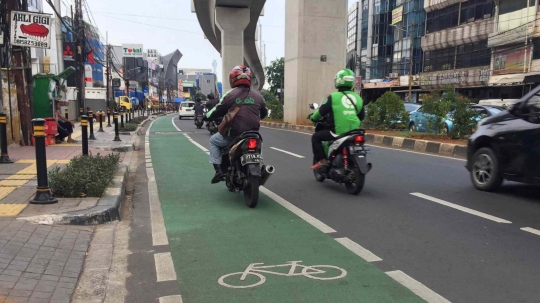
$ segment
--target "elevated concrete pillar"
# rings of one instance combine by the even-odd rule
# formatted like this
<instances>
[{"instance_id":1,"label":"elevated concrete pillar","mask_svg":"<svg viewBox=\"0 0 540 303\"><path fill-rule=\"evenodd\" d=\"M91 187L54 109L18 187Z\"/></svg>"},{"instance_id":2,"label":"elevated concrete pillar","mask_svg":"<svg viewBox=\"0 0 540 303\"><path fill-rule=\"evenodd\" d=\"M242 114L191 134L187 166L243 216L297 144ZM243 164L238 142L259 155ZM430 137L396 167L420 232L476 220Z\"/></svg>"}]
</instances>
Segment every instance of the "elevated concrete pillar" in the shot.
<instances>
[{"instance_id":1,"label":"elevated concrete pillar","mask_svg":"<svg viewBox=\"0 0 540 303\"><path fill-rule=\"evenodd\" d=\"M219 6L215 8L216 23L221 32L221 41L222 75L223 91L225 92L230 89L229 78L229 73L235 66L244 64L244 30L250 23L250 8L242 8L220 7Z\"/></svg>"},{"instance_id":2,"label":"elevated concrete pillar","mask_svg":"<svg viewBox=\"0 0 540 303\"><path fill-rule=\"evenodd\" d=\"M333 80L336 73L346 65L347 10L347 0L286 0L285 61L285 73L284 118L286 122L297 124L306 124L310 122L305 118L312 110L308 108L308 103L319 103L335 89Z\"/></svg>"}]
</instances>

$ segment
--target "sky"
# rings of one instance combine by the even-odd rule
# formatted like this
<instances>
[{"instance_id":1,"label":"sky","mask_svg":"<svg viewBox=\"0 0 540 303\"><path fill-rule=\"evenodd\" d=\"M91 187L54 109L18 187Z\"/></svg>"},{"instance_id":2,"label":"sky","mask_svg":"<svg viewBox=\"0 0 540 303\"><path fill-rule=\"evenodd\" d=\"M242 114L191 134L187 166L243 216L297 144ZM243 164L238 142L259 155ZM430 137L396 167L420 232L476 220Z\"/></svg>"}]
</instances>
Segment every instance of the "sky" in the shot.
<instances>
[{"instance_id":1,"label":"sky","mask_svg":"<svg viewBox=\"0 0 540 303\"><path fill-rule=\"evenodd\" d=\"M195 14L191 12L191 0L85 0L91 13L86 19L86 10L84 9L86 20L96 25L104 38L107 32L109 43L113 45L120 45L124 43L134 43L143 44L144 49L157 49L163 56L177 49L184 55L178 65L179 69L183 68L199 68L212 69L212 63L214 59L218 61L217 76L221 77L221 62L219 54L204 36ZM266 45L267 59L267 64L276 59L284 56L285 41L285 0L267 0L265 6L265 15L259 19L262 26L263 41ZM62 16L66 15L70 10L69 6L74 5L74 0L62 0ZM54 12L44 0L44 10L48 13ZM356 0L348 0L349 6Z\"/></svg>"}]
</instances>

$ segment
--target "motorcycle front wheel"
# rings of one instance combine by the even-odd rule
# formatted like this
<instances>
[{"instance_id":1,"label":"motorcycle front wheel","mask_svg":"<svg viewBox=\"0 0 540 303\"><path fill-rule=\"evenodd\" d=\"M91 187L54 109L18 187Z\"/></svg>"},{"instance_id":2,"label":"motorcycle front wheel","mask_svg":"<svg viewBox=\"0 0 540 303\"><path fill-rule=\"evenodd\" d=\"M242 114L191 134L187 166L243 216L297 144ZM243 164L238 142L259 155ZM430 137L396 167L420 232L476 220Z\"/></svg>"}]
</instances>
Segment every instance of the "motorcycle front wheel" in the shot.
<instances>
[{"instance_id":1,"label":"motorcycle front wheel","mask_svg":"<svg viewBox=\"0 0 540 303\"><path fill-rule=\"evenodd\" d=\"M260 178L261 177L248 175L247 185L245 186L244 191L244 198L247 206L251 208L255 208L258 204L259 194Z\"/></svg>"},{"instance_id":2,"label":"motorcycle front wheel","mask_svg":"<svg viewBox=\"0 0 540 303\"><path fill-rule=\"evenodd\" d=\"M365 182L365 175L361 173L361 172L357 167L353 167L352 169L351 167L351 172L354 176L354 181L345 183L348 193L354 195L358 195L362 190L364 186Z\"/></svg>"}]
</instances>

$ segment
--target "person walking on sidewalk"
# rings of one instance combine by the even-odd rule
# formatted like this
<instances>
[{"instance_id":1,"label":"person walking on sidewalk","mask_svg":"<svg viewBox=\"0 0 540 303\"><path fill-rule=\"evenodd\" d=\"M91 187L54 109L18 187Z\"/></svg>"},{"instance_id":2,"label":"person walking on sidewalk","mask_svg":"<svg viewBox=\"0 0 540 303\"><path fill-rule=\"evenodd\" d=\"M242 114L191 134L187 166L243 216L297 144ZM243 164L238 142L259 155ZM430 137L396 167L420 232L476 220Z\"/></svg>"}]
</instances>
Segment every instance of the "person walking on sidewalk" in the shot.
<instances>
[{"instance_id":1,"label":"person walking on sidewalk","mask_svg":"<svg viewBox=\"0 0 540 303\"><path fill-rule=\"evenodd\" d=\"M63 116L61 112L61 104L58 102L56 102L55 109L55 113L54 117L57 123L58 133L56 137L57 143L62 143L67 136L68 138L67 142L70 143L76 143L77 141L71 138L72 135L74 126L73 122L72 122Z\"/></svg>"}]
</instances>

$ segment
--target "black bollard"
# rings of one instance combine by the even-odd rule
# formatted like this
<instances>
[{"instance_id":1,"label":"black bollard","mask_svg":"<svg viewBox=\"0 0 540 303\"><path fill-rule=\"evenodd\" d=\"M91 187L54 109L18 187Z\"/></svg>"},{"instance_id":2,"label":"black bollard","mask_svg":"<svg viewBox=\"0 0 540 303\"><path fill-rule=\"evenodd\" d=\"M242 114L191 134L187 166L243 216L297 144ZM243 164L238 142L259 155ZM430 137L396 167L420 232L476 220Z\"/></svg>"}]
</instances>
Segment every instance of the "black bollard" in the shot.
<instances>
[{"instance_id":1,"label":"black bollard","mask_svg":"<svg viewBox=\"0 0 540 303\"><path fill-rule=\"evenodd\" d=\"M129 114L129 121L131 124L133 117L134 119L134 113L133 109L130 109Z\"/></svg>"},{"instance_id":2,"label":"black bollard","mask_svg":"<svg viewBox=\"0 0 540 303\"><path fill-rule=\"evenodd\" d=\"M107 127L111 127L111 112L110 108L107 108L107 116L108 122Z\"/></svg>"},{"instance_id":3,"label":"black bollard","mask_svg":"<svg viewBox=\"0 0 540 303\"><path fill-rule=\"evenodd\" d=\"M121 123L120 125L123 130L124 126L124 113L123 109L120 113L120 119Z\"/></svg>"},{"instance_id":4,"label":"black bollard","mask_svg":"<svg viewBox=\"0 0 540 303\"><path fill-rule=\"evenodd\" d=\"M80 118L84 115L84 109L82 108L81 107L79 111L80 113L79 119Z\"/></svg>"},{"instance_id":5,"label":"black bollard","mask_svg":"<svg viewBox=\"0 0 540 303\"><path fill-rule=\"evenodd\" d=\"M81 116L81 122L82 142L82 155L84 156L88 156L88 118L86 115L82 115L84 116Z\"/></svg>"},{"instance_id":6,"label":"black bollard","mask_svg":"<svg viewBox=\"0 0 540 303\"><path fill-rule=\"evenodd\" d=\"M0 154L0 164L6 164L13 163L13 161L9 158L7 146L7 121L6 114L4 113L0 113L0 145L1 149Z\"/></svg>"},{"instance_id":7,"label":"black bollard","mask_svg":"<svg viewBox=\"0 0 540 303\"><path fill-rule=\"evenodd\" d=\"M118 116L118 112L115 112L114 115L114 119L113 119L115 130L115 137L113 141L122 141L119 136Z\"/></svg>"},{"instance_id":8,"label":"black bollard","mask_svg":"<svg viewBox=\"0 0 540 303\"><path fill-rule=\"evenodd\" d=\"M51 193L50 188L48 184L47 165L46 155L45 140L45 119L32 119L34 135L36 158L37 180L37 188L35 197L29 203L36 204L48 204L57 203L58 201Z\"/></svg>"},{"instance_id":9,"label":"black bollard","mask_svg":"<svg viewBox=\"0 0 540 303\"><path fill-rule=\"evenodd\" d=\"M90 140L96 140L95 136L94 135L93 129L94 121L93 122L94 118L93 111L88 111L88 115L89 115L88 119L90 131L90 134L88 138Z\"/></svg>"},{"instance_id":10,"label":"black bollard","mask_svg":"<svg viewBox=\"0 0 540 303\"><path fill-rule=\"evenodd\" d=\"M98 132L104 132L103 127L103 123L104 113L101 109L98 113L99 119L99 128Z\"/></svg>"},{"instance_id":11,"label":"black bollard","mask_svg":"<svg viewBox=\"0 0 540 303\"><path fill-rule=\"evenodd\" d=\"M69 113L68 109L65 109L64 113L66 113L64 115L66 119L69 119Z\"/></svg>"}]
</instances>

